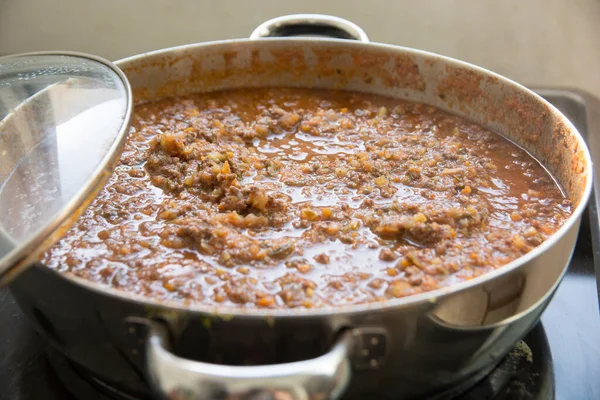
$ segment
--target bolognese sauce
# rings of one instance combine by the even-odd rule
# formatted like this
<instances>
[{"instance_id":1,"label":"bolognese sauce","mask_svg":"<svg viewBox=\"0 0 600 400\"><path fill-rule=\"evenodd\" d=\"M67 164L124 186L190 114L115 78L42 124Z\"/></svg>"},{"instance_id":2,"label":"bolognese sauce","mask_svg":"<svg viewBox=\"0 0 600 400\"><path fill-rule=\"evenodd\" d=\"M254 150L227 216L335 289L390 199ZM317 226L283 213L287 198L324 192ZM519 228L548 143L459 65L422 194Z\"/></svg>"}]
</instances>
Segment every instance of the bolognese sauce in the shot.
<instances>
[{"instance_id":1,"label":"bolognese sauce","mask_svg":"<svg viewBox=\"0 0 600 400\"><path fill-rule=\"evenodd\" d=\"M352 92L296 89L239 89L168 99L137 105L125 150L111 180L73 228L42 258L44 263L54 269L152 298L237 307L306 308L364 303L408 296L465 281L507 264L539 245L562 225L571 213L571 205L547 171L525 151L503 137L466 120L426 105Z\"/></svg>"}]
</instances>

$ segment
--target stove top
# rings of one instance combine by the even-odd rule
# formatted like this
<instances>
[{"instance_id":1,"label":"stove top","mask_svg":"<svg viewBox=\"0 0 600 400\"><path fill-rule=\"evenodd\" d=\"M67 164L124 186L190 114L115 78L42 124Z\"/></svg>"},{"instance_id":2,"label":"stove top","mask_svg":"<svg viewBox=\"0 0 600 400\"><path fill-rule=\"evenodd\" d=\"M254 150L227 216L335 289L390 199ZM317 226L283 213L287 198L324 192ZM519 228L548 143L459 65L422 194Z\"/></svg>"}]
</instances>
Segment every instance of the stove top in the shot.
<instances>
[{"instance_id":1,"label":"stove top","mask_svg":"<svg viewBox=\"0 0 600 400\"><path fill-rule=\"evenodd\" d=\"M596 253L596 268L600 273L600 227L597 210L600 197L600 192L590 201L589 214L584 220L575 252L567 274L539 323L491 373L472 387L458 394L453 398L466 400L493 399L500 400L575 399L600 399L600 340L600 319L594 257ZM0 400L87 400L130 399L107 389L71 366L69 362L52 350L27 321L16 305L9 291L0 289ZM565 113L586 137L595 159L600 159L600 123L600 102L580 92L569 90L540 89L536 90Z\"/></svg>"}]
</instances>

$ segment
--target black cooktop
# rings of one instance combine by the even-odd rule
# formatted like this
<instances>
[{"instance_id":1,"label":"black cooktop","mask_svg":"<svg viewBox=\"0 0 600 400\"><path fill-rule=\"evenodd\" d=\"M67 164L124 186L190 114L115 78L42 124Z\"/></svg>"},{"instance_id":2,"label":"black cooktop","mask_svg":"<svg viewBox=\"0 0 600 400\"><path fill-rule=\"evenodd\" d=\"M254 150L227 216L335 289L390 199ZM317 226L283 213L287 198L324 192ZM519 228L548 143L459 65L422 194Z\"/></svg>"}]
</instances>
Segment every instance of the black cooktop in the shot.
<instances>
[{"instance_id":1,"label":"black cooktop","mask_svg":"<svg viewBox=\"0 0 600 400\"><path fill-rule=\"evenodd\" d=\"M597 283L594 260L600 265L600 235L596 202L600 195L590 201L589 214L585 215L576 249L567 274L539 323L487 377L467 390L455 394L454 399L476 400L483 399L509 400L558 399L600 399L600 321ZM21 313L8 290L0 290L0 400L109 400L109 392L72 367L64 358L52 351ZM537 91L562 110L587 138L595 159L600 160L600 151L595 158L595 140L600 141L600 111L595 100L575 91L541 89Z\"/></svg>"}]
</instances>

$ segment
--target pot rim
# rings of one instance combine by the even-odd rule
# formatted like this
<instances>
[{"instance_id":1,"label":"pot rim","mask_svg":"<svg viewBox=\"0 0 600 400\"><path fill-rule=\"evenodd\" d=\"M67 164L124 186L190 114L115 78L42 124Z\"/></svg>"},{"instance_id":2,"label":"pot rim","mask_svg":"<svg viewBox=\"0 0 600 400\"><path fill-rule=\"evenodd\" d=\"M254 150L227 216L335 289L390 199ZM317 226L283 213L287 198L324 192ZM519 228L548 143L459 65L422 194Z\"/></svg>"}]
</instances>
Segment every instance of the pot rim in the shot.
<instances>
[{"instance_id":1,"label":"pot rim","mask_svg":"<svg viewBox=\"0 0 600 400\"><path fill-rule=\"evenodd\" d=\"M365 43L342 39L285 37L283 38L237 39L195 43L160 49L124 58L113 62L120 68L124 65L147 57L167 54L176 51L190 50L221 45L235 45L249 43L283 41L293 44L306 45L317 42L330 43L342 46L357 47L367 50L372 49L401 52L405 54L432 57L447 64L466 69L483 76L493 78L504 85L510 86L547 107L551 114L559 119L575 139L582 152L586 170L585 186L578 204L572 214L558 230L544 242L526 254L494 270L467 281L430 291L404 297L377 302L348 305L332 306L309 309L269 309L206 305L198 302L189 304L178 301L153 299L142 295L130 293L66 273L62 273L44 266L43 267L86 289L122 300L145 306L153 310L180 312L210 316L260 318L307 318L324 317L334 315L342 317L386 309L401 309L426 304L435 304L442 298L479 286L504 276L520 268L537 257L556 244L579 220L586 207L591 194L593 178L593 168L588 146L582 136L571 122L553 105L534 92L520 84L503 76L473 64L449 57L430 52L406 47L373 42ZM540 300L535 302L533 307L553 292L567 268L566 264L557 282ZM508 319L512 320L526 310Z\"/></svg>"}]
</instances>

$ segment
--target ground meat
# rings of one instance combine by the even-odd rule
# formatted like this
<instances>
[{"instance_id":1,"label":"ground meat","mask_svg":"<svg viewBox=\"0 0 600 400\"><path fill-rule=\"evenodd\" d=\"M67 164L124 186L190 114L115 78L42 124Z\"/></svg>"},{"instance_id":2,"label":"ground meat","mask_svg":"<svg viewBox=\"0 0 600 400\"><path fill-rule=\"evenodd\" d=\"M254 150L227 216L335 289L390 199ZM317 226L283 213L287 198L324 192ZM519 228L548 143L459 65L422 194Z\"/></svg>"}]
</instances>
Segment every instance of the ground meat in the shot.
<instances>
[{"instance_id":1,"label":"ground meat","mask_svg":"<svg viewBox=\"0 0 600 400\"><path fill-rule=\"evenodd\" d=\"M394 251L389 248L384 248L380 251L379 255L379 259L383 261L393 261L397 259L397 255Z\"/></svg>"},{"instance_id":2,"label":"ground meat","mask_svg":"<svg viewBox=\"0 0 600 400\"><path fill-rule=\"evenodd\" d=\"M571 205L544 169L521 148L484 128L425 105L348 92L292 89L244 89L165 99L136 106L132 128L118 167L105 188L72 229L42 259L51 268L153 298L237 307L310 308L378 301L417 294L476 277L518 258L543 242L559 228L571 213Z\"/></svg>"}]
</instances>

